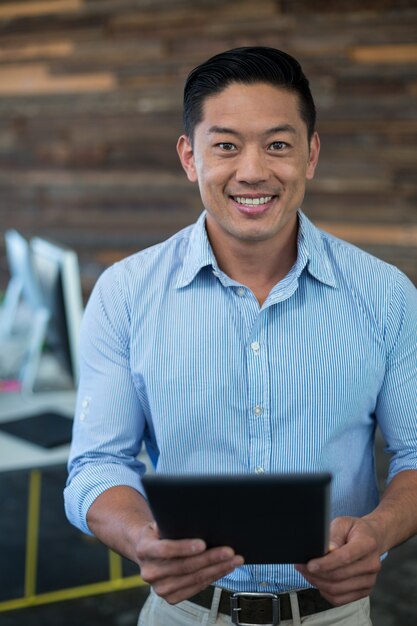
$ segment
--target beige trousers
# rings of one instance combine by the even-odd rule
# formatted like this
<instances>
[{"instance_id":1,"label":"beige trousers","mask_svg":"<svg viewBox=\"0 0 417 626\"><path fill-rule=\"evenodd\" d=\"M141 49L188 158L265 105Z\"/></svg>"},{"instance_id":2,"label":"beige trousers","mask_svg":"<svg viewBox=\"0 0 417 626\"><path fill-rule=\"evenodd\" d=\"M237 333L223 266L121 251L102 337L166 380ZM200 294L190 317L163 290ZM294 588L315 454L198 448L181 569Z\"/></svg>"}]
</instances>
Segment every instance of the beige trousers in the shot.
<instances>
[{"instance_id":1,"label":"beige trousers","mask_svg":"<svg viewBox=\"0 0 417 626\"><path fill-rule=\"evenodd\" d=\"M210 610L200 607L195 604L185 601L173 606L168 603L151 591L149 596L139 616L138 626L208 626L212 625L221 626L228 626L232 624L231 618L223 614L218 614L216 610ZM292 594L292 607L293 619L279 622L283 626L373 626L370 617L370 608L369 597L343 606L302 618L299 617L296 594Z\"/></svg>"}]
</instances>

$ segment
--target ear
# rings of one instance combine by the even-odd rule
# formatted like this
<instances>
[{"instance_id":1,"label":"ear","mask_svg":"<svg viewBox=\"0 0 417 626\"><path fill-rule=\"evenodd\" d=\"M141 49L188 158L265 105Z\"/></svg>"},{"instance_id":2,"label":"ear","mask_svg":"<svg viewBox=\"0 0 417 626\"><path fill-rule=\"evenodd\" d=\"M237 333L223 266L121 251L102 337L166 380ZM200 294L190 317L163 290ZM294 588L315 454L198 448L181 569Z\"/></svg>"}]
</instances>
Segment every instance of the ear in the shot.
<instances>
[{"instance_id":1,"label":"ear","mask_svg":"<svg viewBox=\"0 0 417 626\"><path fill-rule=\"evenodd\" d=\"M306 179L309 180L313 179L316 167L318 162L320 149L320 141L318 133L314 132L310 142L310 146L309 159L307 167L306 175Z\"/></svg>"},{"instance_id":2,"label":"ear","mask_svg":"<svg viewBox=\"0 0 417 626\"><path fill-rule=\"evenodd\" d=\"M181 164L185 171L190 182L197 182L197 175L195 166L193 149L189 138L185 135L181 135L177 143L177 151Z\"/></svg>"}]
</instances>

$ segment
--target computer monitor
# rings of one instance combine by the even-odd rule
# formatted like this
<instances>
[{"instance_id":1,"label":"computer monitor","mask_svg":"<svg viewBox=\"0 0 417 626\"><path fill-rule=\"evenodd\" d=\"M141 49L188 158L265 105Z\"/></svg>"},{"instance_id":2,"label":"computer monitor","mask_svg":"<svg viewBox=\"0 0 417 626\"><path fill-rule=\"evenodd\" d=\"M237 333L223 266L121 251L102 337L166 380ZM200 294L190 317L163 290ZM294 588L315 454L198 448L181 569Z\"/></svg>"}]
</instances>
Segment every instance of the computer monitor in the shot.
<instances>
[{"instance_id":1,"label":"computer monitor","mask_svg":"<svg viewBox=\"0 0 417 626\"><path fill-rule=\"evenodd\" d=\"M16 391L31 392L34 386L49 319L49 312L43 305L43 297L33 267L29 243L19 232L13 229L5 231L5 245L10 277L0 311L0 394L4 391Z\"/></svg>"},{"instance_id":2,"label":"computer monitor","mask_svg":"<svg viewBox=\"0 0 417 626\"><path fill-rule=\"evenodd\" d=\"M79 267L77 254L73 250L39 237L30 240L31 256L34 271L42 293L43 305L49 312L49 320L46 335L46 348L59 363L61 368L69 375L75 387L77 386L79 373L79 354L78 347L80 326L83 313L83 306Z\"/></svg>"},{"instance_id":3,"label":"computer monitor","mask_svg":"<svg viewBox=\"0 0 417 626\"><path fill-rule=\"evenodd\" d=\"M42 306L42 297L39 286L35 277L31 260L31 253L28 241L15 229L10 229L5 232L5 238L6 254L11 276L12 279L17 278L21 281L22 293L23 298L33 309Z\"/></svg>"},{"instance_id":4,"label":"computer monitor","mask_svg":"<svg viewBox=\"0 0 417 626\"><path fill-rule=\"evenodd\" d=\"M43 300L39 285L33 270L29 242L15 229L8 229L4 235L6 254L10 276L1 313L0 336L7 337L14 331L19 324L19 318L26 316L26 324L30 313L42 307Z\"/></svg>"}]
</instances>

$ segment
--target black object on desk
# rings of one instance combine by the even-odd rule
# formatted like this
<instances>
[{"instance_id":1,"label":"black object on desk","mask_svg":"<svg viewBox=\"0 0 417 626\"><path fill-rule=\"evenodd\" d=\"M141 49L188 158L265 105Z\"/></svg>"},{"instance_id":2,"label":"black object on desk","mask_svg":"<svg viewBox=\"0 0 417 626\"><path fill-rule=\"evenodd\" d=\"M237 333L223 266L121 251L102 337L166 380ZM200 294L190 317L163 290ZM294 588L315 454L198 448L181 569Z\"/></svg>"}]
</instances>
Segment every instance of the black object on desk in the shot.
<instances>
[{"instance_id":1,"label":"black object on desk","mask_svg":"<svg viewBox=\"0 0 417 626\"><path fill-rule=\"evenodd\" d=\"M38 413L6 422L0 422L0 430L17 437L44 448L50 449L58 446L67 444L71 442L73 421L64 415L53 411L43 411Z\"/></svg>"}]
</instances>

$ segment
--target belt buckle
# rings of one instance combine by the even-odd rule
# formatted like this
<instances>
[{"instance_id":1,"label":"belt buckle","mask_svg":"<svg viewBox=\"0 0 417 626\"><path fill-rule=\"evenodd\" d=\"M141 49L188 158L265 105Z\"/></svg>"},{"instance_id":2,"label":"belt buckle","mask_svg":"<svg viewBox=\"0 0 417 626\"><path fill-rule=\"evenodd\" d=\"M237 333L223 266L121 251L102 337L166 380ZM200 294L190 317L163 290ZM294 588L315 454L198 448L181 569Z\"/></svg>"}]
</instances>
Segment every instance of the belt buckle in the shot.
<instances>
[{"instance_id":1,"label":"belt buckle","mask_svg":"<svg viewBox=\"0 0 417 626\"><path fill-rule=\"evenodd\" d=\"M239 612L241 609L239 606L239 598L244 597L250 598L255 597L259 598L262 597L271 599L272 607L272 623L263 625L264 626L278 626L280 623L280 600L277 594L269 593L243 592L237 592L230 597L231 611L231 616L232 622L238 626L253 626L254 623L242 622L239 619Z\"/></svg>"}]
</instances>

